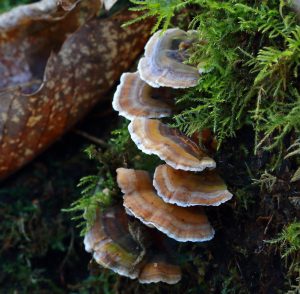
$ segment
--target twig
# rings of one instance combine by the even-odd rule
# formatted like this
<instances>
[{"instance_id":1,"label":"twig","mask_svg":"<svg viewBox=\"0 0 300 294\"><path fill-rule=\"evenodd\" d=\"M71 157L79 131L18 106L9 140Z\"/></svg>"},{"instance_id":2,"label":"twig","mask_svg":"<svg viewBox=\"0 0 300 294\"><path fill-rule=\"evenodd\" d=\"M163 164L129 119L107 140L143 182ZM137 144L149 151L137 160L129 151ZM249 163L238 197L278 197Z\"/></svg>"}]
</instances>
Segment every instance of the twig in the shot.
<instances>
[{"instance_id":1,"label":"twig","mask_svg":"<svg viewBox=\"0 0 300 294\"><path fill-rule=\"evenodd\" d=\"M63 284L64 284L64 279L63 270L66 263L74 247L74 243L75 237L74 231L75 230L71 229L71 236L70 241L67 252L64 258L59 267L60 277Z\"/></svg>"},{"instance_id":2,"label":"twig","mask_svg":"<svg viewBox=\"0 0 300 294\"><path fill-rule=\"evenodd\" d=\"M234 256L235 262L239 271L242 278L243 280L244 278L244 276L240 266L236 257L237 256Z\"/></svg>"},{"instance_id":3,"label":"twig","mask_svg":"<svg viewBox=\"0 0 300 294\"><path fill-rule=\"evenodd\" d=\"M267 232L270 224L273 218L274 214L272 214L271 217L270 217L268 222L265 228L264 232L265 236Z\"/></svg>"},{"instance_id":4,"label":"twig","mask_svg":"<svg viewBox=\"0 0 300 294\"><path fill-rule=\"evenodd\" d=\"M81 136L98 145L104 148L107 148L108 146L108 144L103 140L89 134L83 131L79 130L74 130L73 132L76 134Z\"/></svg>"}]
</instances>

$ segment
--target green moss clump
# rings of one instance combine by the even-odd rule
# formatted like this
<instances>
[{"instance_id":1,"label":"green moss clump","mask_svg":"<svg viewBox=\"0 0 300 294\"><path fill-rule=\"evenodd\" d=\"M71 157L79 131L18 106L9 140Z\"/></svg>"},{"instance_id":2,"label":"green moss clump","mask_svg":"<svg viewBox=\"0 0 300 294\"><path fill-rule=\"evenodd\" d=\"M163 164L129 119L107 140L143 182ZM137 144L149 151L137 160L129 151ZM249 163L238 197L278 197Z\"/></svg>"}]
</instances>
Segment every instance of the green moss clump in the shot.
<instances>
[{"instance_id":1,"label":"green moss clump","mask_svg":"<svg viewBox=\"0 0 300 294\"><path fill-rule=\"evenodd\" d=\"M288 257L292 255L299 254L300 250L300 222L293 222L284 228L277 238L274 239L268 242L272 244L278 244L279 246L282 258L284 258Z\"/></svg>"},{"instance_id":2,"label":"green moss clump","mask_svg":"<svg viewBox=\"0 0 300 294\"><path fill-rule=\"evenodd\" d=\"M145 14L141 17L157 15L158 20L154 29L158 29L163 22L163 30L171 25L171 17L184 8L193 8L194 17L189 27L197 30L199 35L199 41L193 48L189 62L206 70L205 74L201 77L197 86L178 99L178 103L184 105L183 111L175 117L174 126L178 127L189 135L204 128L210 128L214 130L220 146L227 138L236 136L236 132L246 125L250 125L255 133L255 153L260 150L276 151L277 157L271 162L271 168L276 167L282 161L285 149L285 141L292 133L296 137L300 137L300 102L298 73L300 61L300 30L298 18L291 1L269 0L265 1L233 0L220 1L216 0L194 0L182 1L178 0L168 1L146 0L148 1L130 1L137 5L136 10L146 10Z\"/></svg>"},{"instance_id":3,"label":"green moss clump","mask_svg":"<svg viewBox=\"0 0 300 294\"><path fill-rule=\"evenodd\" d=\"M78 187L82 188L81 194L81 198L74 202L69 209L64 209L65 212L75 213L74 220L80 220L79 225L78 226L82 228L81 235L84 235L94 222L97 208L103 210L121 200L121 195L122 195L116 182L116 169L123 166L127 166L128 168L145 169L153 171L160 161L156 156L149 156L141 152L132 141L128 129L128 121L126 121L117 129L112 132L112 136L105 147L99 149L92 145L85 149L85 152L89 158L95 160L98 164L98 173L95 175L91 175L81 178Z\"/></svg>"},{"instance_id":4,"label":"green moss clump","mask_svg":"<svg viewBox=\"0 0 300 294\"><path fill-rule=\"evenodd\" d=\"M295 221L291 223L284 227L280 234L274 239L267 241L269 243L274 245L278 247L281 256L285 261L286 265L288 268L287 277L290 288L289 294L295 294L299 293L300 289L300 277L299 279L300 271L300 222ZM293 279L296 275L296 279L297 284L293 284Z\"/></svg>"}]
</instances>

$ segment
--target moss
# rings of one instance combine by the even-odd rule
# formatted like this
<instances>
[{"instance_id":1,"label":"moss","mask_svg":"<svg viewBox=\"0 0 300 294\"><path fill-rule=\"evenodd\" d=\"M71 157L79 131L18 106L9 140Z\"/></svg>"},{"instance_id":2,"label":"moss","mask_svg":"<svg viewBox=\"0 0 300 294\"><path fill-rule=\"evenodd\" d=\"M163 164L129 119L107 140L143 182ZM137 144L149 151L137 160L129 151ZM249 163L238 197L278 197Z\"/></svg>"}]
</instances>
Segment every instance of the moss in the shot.
<instances>
[{"instance_id":1,"label":"moss","mask_svg":"<svg viewBox=\"0 0 300 294\"><path fill-rule=\"evenodd\" d=\"M81 178L78 187L82 188L81 195L82 197L73 203L69 209L63 211L77 214L73 219L76 220L84 220L78 224L82 228L81 235L84 235L86 231L90 228L94 221L97 208L104 209L121 200L121 194L116 181L116 168L123 166L127 166L128 168L145 169L154 172L155 167L159 164L160 160L155 156L150 156L146 155L136 148L130 137L127 126L128 126L128 121L123 121L120 126L121 127L112 131L112 135L108 142L108 145L102 149L98 149L92 145L86 148L85 152L89 158L95 160L98 165L98 171L97 175L91 175Z\"/></svg>"},{"instance_id":2,"label":"moss","mask_svg":"<svg viewBox=\"0 0 300 294\"><path fill-rule=\"evenodd\" d=\"M290 289L289 294L295 293L299 293L300 289L299 277L300 273L300 222L295 221L285 226L279 235L275 238L271 240L266 241L279 249L281 257L285 260L286 267L288 268L287 278Z\"/></svg>"},{"instance_id":3,"label":"moss","mask_svg":"<svg viewBox=\"0 0 300 294\"><path fill-rule=\"evenodd\" d=\"M291 255L292 255L296 254L300 252L300 222L293 222L285 227L279 235L278 237L272 240L268 241L268 242L272 244L276 244L279 246L282 258L285 258Z\"/></svg>"},{"instance_id":4,"label":"moss","mask_svg":"<svg viewBox=\"0 0 300 294\"><path fill-rule=\"evenodd\" d=\"M130 1L137 5L135 9L147 11L141 18L148 16L157 16L157 23L153 30L158 29L162 23L163 30L172 25L172 17L184 8L192 8L194 17L190 24L190 28L196 29L199 34L199 42L194 46L189 62L199 67L204 67L207 72L200 79L197 87L189 91L177 100L178 104L184 105L182 112L174 117L175 121L173 125L178 127L189 135L208 127L214 130L220 146L229 138L236 136L236 132L247 125L251 126L255 132L255 147L250 151L256 153L260 150L276 151L269 163L270 170L280 165L285 154L290 134L294 134L296 138L300 136L300 104L298 72L299 65L300 33L297 16L290 2L273 0L264 1L228 0L220 2L216 0L162 1L150 0L146 1Z\"/></svg>"}]
</instances>

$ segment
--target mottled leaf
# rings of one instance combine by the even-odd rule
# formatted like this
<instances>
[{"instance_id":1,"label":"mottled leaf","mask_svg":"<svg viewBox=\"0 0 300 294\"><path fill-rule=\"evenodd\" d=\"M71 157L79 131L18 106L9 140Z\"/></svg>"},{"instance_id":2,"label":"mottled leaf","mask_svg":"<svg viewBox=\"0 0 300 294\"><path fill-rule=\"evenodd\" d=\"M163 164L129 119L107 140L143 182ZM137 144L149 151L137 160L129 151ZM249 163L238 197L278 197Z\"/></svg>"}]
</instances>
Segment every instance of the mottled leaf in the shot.
<instances>
[{"instance_id":1,"label":"mottled leaf","mask_svg":"<svg viewBox=\"0 0 300 294\"><path fill-rule=\"evenodd\" d=\"M67 29L61 26L61 33L62 45L47 52L43 50L44 43L48 44L42 32L35 32L34 37L15 38L14 42L19 42L23 49L11 53L17 56L15 64L5 64L7 58L2 59L1 55L6 53L11 44L4 43L6 33L0 35L0 67L12 69L0 86L0 178L4 178L22 166L51 144L80 119L95 105L118 79L121 73L126 70L141 52L148 37L150 24L146 22L124 29L120 26L129 19L137 17L137 13L124 11L108 19L90 17L96 12L94 7L89 14L86 12L85 23L72 34L68 34ZM77 9L80 15L89 10L92 6L84 6L86 1L81 1L76 7L60 24L68 23L66 19ZM52 40L50 43L57 38L58 27L53 27L52 31L46 26L41 25L42 29L46 30ZM34 55L37 48L40 54ZM45 60L40 53L45 53ZM4 75L0 68L0 76ZM41 64L47 59L46 65ZM38 80L42 77L42 81Z\"/></svg>"}]
</instances>

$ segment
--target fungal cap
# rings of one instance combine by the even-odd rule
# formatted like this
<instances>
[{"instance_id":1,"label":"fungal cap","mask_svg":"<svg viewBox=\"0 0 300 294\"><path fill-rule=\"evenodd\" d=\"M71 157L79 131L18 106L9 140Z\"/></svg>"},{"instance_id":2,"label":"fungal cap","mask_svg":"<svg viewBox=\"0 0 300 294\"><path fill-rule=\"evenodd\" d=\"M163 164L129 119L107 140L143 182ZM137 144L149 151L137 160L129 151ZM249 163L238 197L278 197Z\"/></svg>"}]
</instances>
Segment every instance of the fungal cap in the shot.
<instances>
[{"instance_id":1,"label":"fungal cap","mask_svg":"<svg viewBox=\"0 0 300 294\"><path fill-rule=\"evenodd\" d=\"M138 72L133 73L124 73L121 77L121 82L116 91L114 95L113 102L112 104L114 109L119 112L119 115L123 116L128 119L131 120L136 117L159 118L170 116L172 111L171 107L167 104L160 100L152 98L152 88L142 80L140 78Z\"/></svg>"},{"instance_id":2,"label":"fungal cap","mask_svg":"<svg viewBox=\"0 0 300 294\"><path fill-rule=\"evenodd\" d=\"M168 236L178 241L184 242L189 241L195 242L206 241L212 239L214 235L214 231L209 222L202 208L185 208L166 203L159 197L155 193L151 180L148 173L144 171L131 169L119 168L117 171L117 181L119 186L124 194L124 208L145 224L149 226L154 227Z\"/></svg>"},{"instance_id":3,"label":"fungal cap","mask_svg":"<svg viewBox=\"0 0 300 294\"><path fill-rule=\"evenodd\" d=\"M181 270L179 266L174 264L168 260L167 260L165 255L157 254L151 258L142 269L139 276L139 282L147 284L152 283L164 282L168 284L175 284L181 280Z\"/></svg>"},{"instance_id":4,"label":"fungal cap","mask_svg":"<svg viewBox=\"0 0 300 294\"><path fill-rule=\"evenodd\" d=\"M215 161L207 155L205 153L200 147L189 138L177 130L170 128L162 123L158 120L155 120L143 118L136 118L131 121L128 127L132 139L140 150L147 154L154 154L158 156L173 168L191 171L201 171L206 168L213 169L216 165Z\"/></svg>"},{"instance_id":5,"label":"fungal cap","mask_svg":"<svg viewBox=\"0 0 300 294\"><path fill-rule=\"evenodd\" d=\"M154 174L153 184L158 194L165 202L174 204L185 207L198 205L209 206L217 206L231 199L232 195L227 189L226 185L215 170L211 171L206 170L198 174L193 173L180 170L176 170L165 164L157 167Z\"/></svg>"},{"instance_id":6,"label":"fungal cap","mask_svg":"<svg viewBox=\"0 0 300 294\"><path fill-rule=\"evenodd\" d=\"M139 245L133 239L128 230L128 222L127 217L122 207L114 207L107 209L104 213L97 212L96 219L92 227L85 236L84 239L85 250L93 253L94 260L104 267L110 269L119 274L133 279L138 277L139 268L134 267L135 263L139 256L141 250Z\"/></svg>"},{"instance_id":7,"label":"fungal cap","mask_svg":"<svg viewBox=\"0 0 300 294\"><path fill-rule=\"evenodd\" d=\"M186 50L182 50L181 44L185 45L182 47L189 47L191 38L194 31L186 32L177 28L169 29L161 35L162 31L161 30L155 33L149 40L145 48L145 57L139 60L138 70L142 79L153 87L159 87L186 88L196 86L200 75L197 69L198 68L182 63L187 59Z\"/></svg>"}]
</instances>

